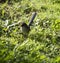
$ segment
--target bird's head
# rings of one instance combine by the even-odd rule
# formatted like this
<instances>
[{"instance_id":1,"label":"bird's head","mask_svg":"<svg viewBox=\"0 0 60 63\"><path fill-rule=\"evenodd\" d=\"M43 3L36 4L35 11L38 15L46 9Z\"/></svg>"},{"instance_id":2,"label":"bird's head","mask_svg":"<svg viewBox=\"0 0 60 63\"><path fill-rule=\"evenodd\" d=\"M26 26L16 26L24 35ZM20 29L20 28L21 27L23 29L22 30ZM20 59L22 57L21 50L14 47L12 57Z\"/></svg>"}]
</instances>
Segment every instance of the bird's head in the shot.
<instances>
[{"instance_id":1,"label":"bird's head","mask_svg":"<svg viewBox=\"0 0 60 63\"><path fill-rule=\"evenodd\" d=\"M21 27L26 26L28 25L24 22L22 22L21 25Z\"/></svg>"}]
</instances>

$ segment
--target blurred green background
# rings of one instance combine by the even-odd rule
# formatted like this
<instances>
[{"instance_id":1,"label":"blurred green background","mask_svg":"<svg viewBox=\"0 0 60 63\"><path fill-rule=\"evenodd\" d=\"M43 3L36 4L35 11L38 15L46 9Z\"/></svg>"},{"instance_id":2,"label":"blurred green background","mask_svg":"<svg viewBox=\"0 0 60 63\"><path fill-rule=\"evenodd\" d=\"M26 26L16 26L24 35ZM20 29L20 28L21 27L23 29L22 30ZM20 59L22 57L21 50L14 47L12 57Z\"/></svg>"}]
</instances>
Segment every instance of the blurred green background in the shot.
<instances>
[{"instance_id":1,"label":"blurred green background","mask_svg":"<svg viewBox=\"0 0 60 63\"><path fill-rule=\"evenodd\" d=\"M0 63L60 63L60 0L0 0ZM21 34L19 33L21 32L20 29L21 26L20 25L12 27L8 29L7 30L7 26L11 25L12 23L16 23L20 21L23 21L27 23L27 24L29 23L29 19L30 19L33 12L37 12L37 15L34 21L33 26L31 26L31 30L28 36L29 37L25 37Z\"/></svg>"}]
</instances>

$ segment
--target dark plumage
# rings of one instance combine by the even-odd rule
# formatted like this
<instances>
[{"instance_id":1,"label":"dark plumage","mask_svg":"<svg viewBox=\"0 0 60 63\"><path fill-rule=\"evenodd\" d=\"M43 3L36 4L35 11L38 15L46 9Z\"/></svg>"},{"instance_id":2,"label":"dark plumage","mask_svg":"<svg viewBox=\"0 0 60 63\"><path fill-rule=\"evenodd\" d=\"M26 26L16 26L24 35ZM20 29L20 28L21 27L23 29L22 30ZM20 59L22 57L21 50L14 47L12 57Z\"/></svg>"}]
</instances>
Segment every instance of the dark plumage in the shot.
<instances>
[{"instance_id":1,"label":"dark plumage","mask_svg":"<svg viewBox=\"0 0 60 63\"><path fill-rule=\"evenodd\" d=\"M23 22L21 26L22 28L22 32L27 33L30 31L30 27L25 23Z\"/></svg>"},{"instance_id":2,"label":"dark plumage","mask_svg":"<svg viewBox=\"0 0 60 63\"><path fill-rule=\"evenodd\" d=\"M31 26L35 17L36 17L36 13L35 11L32 15L32 16L29 22L28 26Z\"/></svg>"},{"instance_id":3,"label":"dark plumage","mask_svg":"<svg viewBox=\"0 0 60 63\"><path fill-rule=\"evenodd\" d=\"M23 22L21 26L21 30L24 35L28 34L30 30L30 26L31 26L36 15L36 12L34 12L30 20L28 26L27 24Z\"/></svg>"}]
</instances>

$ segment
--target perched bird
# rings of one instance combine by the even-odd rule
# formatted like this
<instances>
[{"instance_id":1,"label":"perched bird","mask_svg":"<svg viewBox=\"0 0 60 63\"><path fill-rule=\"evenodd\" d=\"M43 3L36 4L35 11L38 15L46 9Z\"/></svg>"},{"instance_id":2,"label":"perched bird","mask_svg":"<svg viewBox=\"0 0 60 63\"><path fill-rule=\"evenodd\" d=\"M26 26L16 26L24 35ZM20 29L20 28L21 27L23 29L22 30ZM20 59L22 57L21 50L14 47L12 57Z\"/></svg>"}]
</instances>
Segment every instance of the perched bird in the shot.
<instances>
[{"instance_id":1,"label":"perched bird","mask_svg":"<svg viewBox=\"0 0 60 63\"><path fill-rule=\"evenodd\" d=\"M32 25L33 21L36 16L36 12L33 12L33 14L30 20L28 26L24 21L21 25L21 30L24 35L27 35L28 34L30 30L30 26Z\"/></svg>"}]
</instances>

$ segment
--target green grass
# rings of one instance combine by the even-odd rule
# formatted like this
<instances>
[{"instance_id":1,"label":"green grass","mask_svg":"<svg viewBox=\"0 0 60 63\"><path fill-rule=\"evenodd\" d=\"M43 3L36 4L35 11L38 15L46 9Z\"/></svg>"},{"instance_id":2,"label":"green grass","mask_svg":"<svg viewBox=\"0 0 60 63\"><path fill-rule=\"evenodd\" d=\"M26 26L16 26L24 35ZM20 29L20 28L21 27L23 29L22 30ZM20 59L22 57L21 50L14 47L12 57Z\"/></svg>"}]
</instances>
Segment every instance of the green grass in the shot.
<instances>
[{"instance_id":1,"label":"green grass","mask_svg":"<svg viewBox=\"0 0 60 63\"><path fill-rule=\"evenodd\" d=\"M3 63L60 63L60 0L9 0L11 1L7 0L5 1L7 2L2 2L1 0L0 7L0 62ZM19 21L23 21L27 23L28 25L29 21L29 20L31 16L34 11L38 12L37 13L37 15L34 21L33 26L31 26L31 30L28 36L29 37L25 37L19 33L21 32L20 29L20 25L12 27L8 29L6 29L8 28L4 25L6 20L8 20L8 25L12 25L10 24L15 23Z\"/></svg>"}]
</instances>

